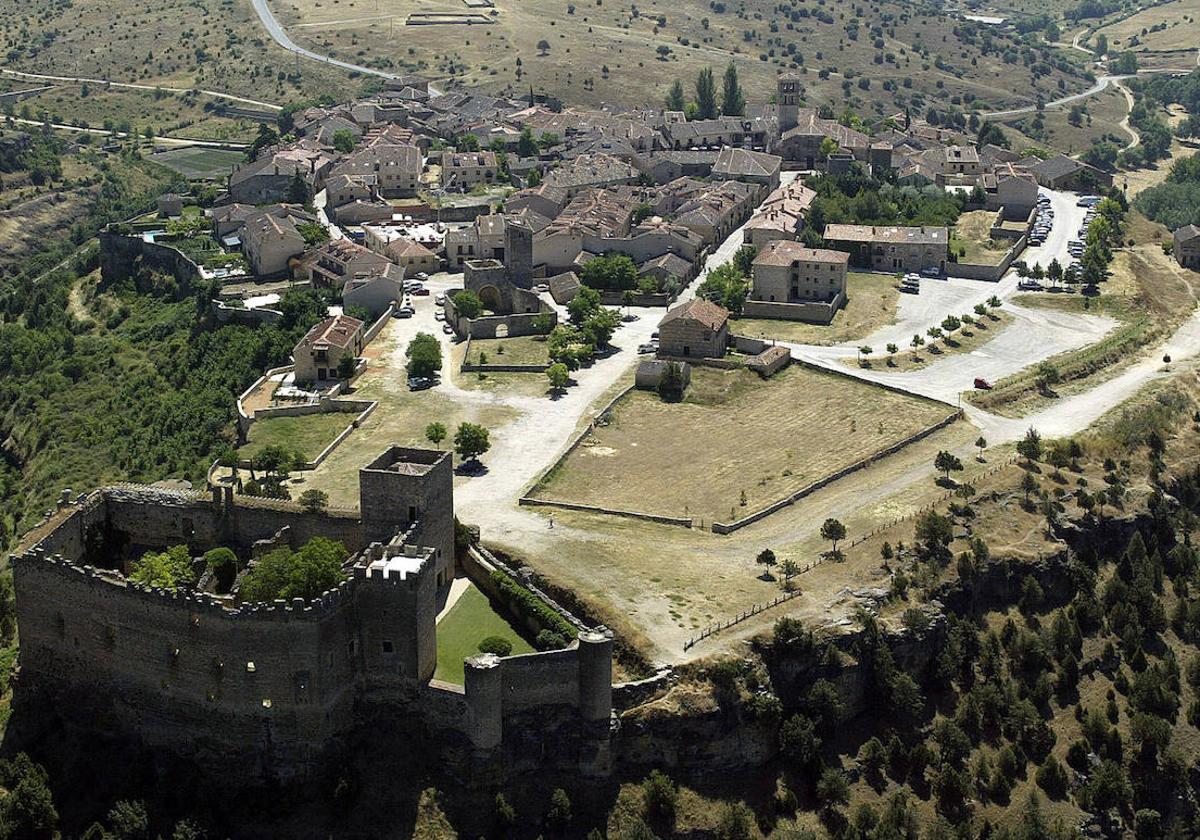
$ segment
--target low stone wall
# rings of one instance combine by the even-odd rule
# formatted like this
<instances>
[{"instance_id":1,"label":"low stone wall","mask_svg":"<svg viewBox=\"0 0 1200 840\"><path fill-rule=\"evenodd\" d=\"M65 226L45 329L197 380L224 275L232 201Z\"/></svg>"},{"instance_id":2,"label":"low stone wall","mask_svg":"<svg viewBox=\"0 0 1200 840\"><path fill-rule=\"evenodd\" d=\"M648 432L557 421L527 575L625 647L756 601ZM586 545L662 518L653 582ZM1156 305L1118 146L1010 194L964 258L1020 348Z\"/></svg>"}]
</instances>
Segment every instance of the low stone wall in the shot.
<instances>
[{"instance_id":1,"label":"low stone wall","mask_svg":"<svg viewBox=\"0 0 1200 840\"><path fill-rule=\"evenodd\" d=\"M522 506L544 506L576 511L598 513L655 522L661 524L673 525L692 528L692 519L688 517L673 517L636 511L631 511L576 503L572 503L546 499L523 497L517 502Z\"/></svg>"},{"instance_id":2,"label":"low stone wall","mask_svg":"<svg viewBox=\"0 0 1200 840\"><path fill-rule=\"evenodd\" d=\"M1023 221L1023 228L1004 228L1007 208L1002 205L998 210L988 235L993 239L1003 239L1018 240L1029 232L1034 222L1036 214L1036 208L1030 210Z\"/></svg>"},{"instance_id":3,"label":"low stone wall","mask_svg":"<svg viewBox=\"0 0 1200 840\"><path fill-rule=\"evenodd\" d=\"M1013 262L1024 249L1027 243L1028 229L1023 233L1015 231L1006 231L998 226L1003 220L1003 207L1001 209L990 233L995 239L997 230L1004 231L1003 238L1016 238L1015 242L1008 250L1003 258L996 265L965 263L947 263L947 272L949 276L993 282L999 281L1008 270Z\"/></svg>"},{"instance_id":4,"label":"low stone wall","mask_svg":"<svg viewBox=\"0 0 1200 840\"><path fill-rule=\"evenodd\" d=\"M240 323L249 325L268 324L274 324L283 318L281 311L265 308L249 308L242 306L231 306L219 300L213 300L210 305L210 310L219 323Z\"/></svg>"},{"instance_id":5,"label":"low stone wall","mask_svg":"<svg viewBox=\"0 0 1200 840\"><path fill-rule=\"evenodd\" d=\"M613 689L613 701L614 709L620 712L647 702L659 693L667 690L673 681L674 675L673 669L667 667L659 669L654 676L640 680L614 684Z\"/></svg>"},{"instance_id":6,"label":"low stone wall","mask_svg":"<svg viewBox=\"0 0 1200 840\"><path fill-rule=\"evenodd\" d=\"M250 424L259 419L266 419L272 417L294 417L341 412L345 413L358 412L357 416L311 461L307 462L302 469L314 470L357 428L371 415L378 405L376 401L356 400L351 399L343 400L324 398L320 402L296 405L276 406L260 409L250 419ZM239 459L238 468L248 469L251 467L251 459Z\"/></svg>"},{"instance_id":7,"label":"low stone wall","mask_svg":"<svg viewBox=\"0 0 1200 840\"><path fill-rule=\"evenodd\" d=\"M837 311L845 303L845 296L842 292L832 302L817 302L791 303L746 300L743 306L743 317L809 322L825 325L832 321Z\"/></svg>"},{"instance_id":8,"label":"low stone wall","mask_svg":"<svg viewBox=\"0 0 1200 840\"><path fill-rule=\"evenodd\" d=\"M618 401L635 389L636 385L630 384L605 405L588 423L582 431L577 435L556 460L527 486L522 493L518 503L525 503L525 499L541 485L549 475L553 473L578 446L582 443L595 427L598 420L607 416L615 406Z\"/></svg>"},{"instance_id":9,"label":"low stone wall","mask_svg":"<svg viewBox=\"0 0 1200 840\"><path fill-rule=\"evenodd\" d=\"M132 276L139 260L161 271L169 273L186 289L194 288L202 278L199 267L180 251L171 246L148 241L137 235L130 235L104 230L99 233L101 276L106 285L124 280Z\"/></svg>"},{"instance_id":10,"label":"low stone wall","mask_svg":"<svg viewBox=\"0 0 1200 840\"><path fill-rule=\"evenodd\" d=\"M962 416L962 411L957 409L944 419L923 429L916 433L846 467L816 481L754 513L730 523L712 522L711 529L713 533L728 534L762 519L803 498L835 481L861 469L920 440L949 425Z\"/></svg>"},{"instance_id":11,"label":"low stone wall","mask_svg":"<svg viewBox=\"0 0 1200 840\"><path fill-rule=\"evenodd\" d=\"M491 575L495 571L500 571L517 581L578 630L586 629L585 623L539 588L526 576L501 561L481 546L471 546L464 556L460 557L460 565L467 578L490 597L508 607L506 600ZM535 634L544 628L529 624L527 628ZM514 617L520 617L521 613L509 607L510 614Z\"/></svg>"},{"instance_id":12,"label":"low stone wall","mask_svg":"<svg viewBox=\"0 0 1200 840\"><path fill-rule=\"evenodd\" d=\"M675 296L665 293L636 293L629 305L641 307L668 307ZM625 306L622 292L616 291L602 291L601 296L601 303L606 306L621 307Z\"/></svg>"},{"instance_id":13,"label":"low stone wall","mask_svg":"<svg viewBox=\"0 0 1200 840\"><path fill-rule=\"evenodd\" d=\"M363 336L364 346L374 339L383 329L393 315L397 304L393 300L375 322L368 327Z\"/></svg>"},{"instance_id":14,"label":"low stone wall","mask_svg":"<svg viewBox=\"0 0 1200 840\"><path fill-rule=\"evenodd\" d=\"M267 380L276 375L282 374L294 369L294 365L285 365L268 370L240 394L237 400L239 435L239 440L244 441L249 428L253 420L253 415L248 414L245 409L244 402L255 390L264 385Z\"/></svg>"}]
</instances>

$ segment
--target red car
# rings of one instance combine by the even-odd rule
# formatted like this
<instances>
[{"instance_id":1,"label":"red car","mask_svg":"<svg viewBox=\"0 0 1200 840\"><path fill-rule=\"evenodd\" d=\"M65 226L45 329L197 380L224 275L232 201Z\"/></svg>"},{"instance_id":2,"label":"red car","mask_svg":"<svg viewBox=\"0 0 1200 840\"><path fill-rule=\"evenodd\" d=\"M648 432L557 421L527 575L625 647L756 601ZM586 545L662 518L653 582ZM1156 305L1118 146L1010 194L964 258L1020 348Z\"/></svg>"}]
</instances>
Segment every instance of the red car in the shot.
<instances>
[{"instance_id":1,"label":"red car","mask_svg":"<svg viewBox=\"0 0 1200 840\"><path fill-rule=\"evenodd\" d=\"M414 290L410 293L416 296L427 296L431 294L430 289L423 287Z\"/></svg>"},{"instance_id":2,"label":"red car","mask_svg":"<svg viewBox=\"0 0 1200 840\"><path fill-rule=\"evenodd\" d=\"M976 389L987 390L991 390L994 386L985 379L981 378L974 378L974 386Z\"/></svg>"}]
</instances>

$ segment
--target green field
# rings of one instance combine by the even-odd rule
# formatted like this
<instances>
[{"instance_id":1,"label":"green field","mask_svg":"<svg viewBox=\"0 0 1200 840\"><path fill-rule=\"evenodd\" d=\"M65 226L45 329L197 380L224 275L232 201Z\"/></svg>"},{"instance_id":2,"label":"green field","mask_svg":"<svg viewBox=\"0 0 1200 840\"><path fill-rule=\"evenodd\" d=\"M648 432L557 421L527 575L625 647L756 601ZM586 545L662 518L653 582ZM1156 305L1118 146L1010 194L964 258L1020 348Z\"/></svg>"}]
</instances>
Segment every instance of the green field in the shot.
<instances>
[{"instance_id":1,"label":"green field","mask_svg":"<svg viewBox=\"0 0 1200 840\"><path fill-rule=\"evenodd\" d=\"M188 147L153 153L150 159L179 173L189 180L223 180L233 167L244 161L245 157L243 152L237 150L197 147Z\"/></svg>"},{"instance_id":2,"label":"green field","mask_svg":"<svg viewBox=\"0 0 1200 840\"><path fill-rule=\"evenodd\" d=\"M295 417L272 417L255 421L250 427L247 444L238 451L241 458L251 458L265 447L271 445L280 445L291 451L298 451L310 462L344 429L351 423L355 415L343 412L335 412Z\"/></svg>"},{"instance_id":3,"label":"green field","mask_svg":"<svg viewBox=\"0 0 1200 840\"><path fill-rule=\"evenodd\" d=\"M478 644L490 635L508 639L513 645L512 654L531 653L533 649L492 605L487 596L472 584L460 597L456 604L437 625L437 645L438 661L435 678L449 683L462 684L464 679L464 659L479 653Z\"/></svg>"}]
</instances>

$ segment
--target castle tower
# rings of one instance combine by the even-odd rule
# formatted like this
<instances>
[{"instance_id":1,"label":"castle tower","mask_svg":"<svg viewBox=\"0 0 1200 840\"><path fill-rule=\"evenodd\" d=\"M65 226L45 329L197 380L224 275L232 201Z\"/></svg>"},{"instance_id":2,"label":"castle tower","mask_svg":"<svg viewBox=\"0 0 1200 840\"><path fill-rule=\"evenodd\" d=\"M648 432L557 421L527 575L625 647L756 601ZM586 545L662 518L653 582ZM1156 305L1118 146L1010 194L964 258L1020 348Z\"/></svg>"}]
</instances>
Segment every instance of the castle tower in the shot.
<instances>
[{"instance_id":1,"label":"castle tower","mask_svg":"<svg viewBox=\"0 0 1200 840\"><path fill-rule=\"evenodd\" d=\"M355 592L361 620L361 653L369 687L386 691L403 690L414 682L424 682L433 677L437 662L436 623L438 586L435 549L395 540L385 545L372 544L367 562L356 570Z\"/></svg>"},{"instance_id":2,"label":"castle tower","mask_svg":"<svg viewBox=\"0 0 1200 840\"><path fill-rule=\"evenodd\" d=\"M467 718L468 736L477 750L491 750L501 745L503 730L502 699L503 693L502 666L499 658L494 654L480 654L464 660L464 689L467 705Z\"/></svg>"},{"instance_id":3,"label":"castle tower","mask_svg":"<svg viewBox=\"0 0 1200 840\"><path fill-rule=\"evenodd\" d=\"M526 290L532 288L533 262L533 230L524 219L510 215L506 218L505 229L505 261L508 281L513 285Z\"/></svg>"},{"instance_id":4,"label":"castle tower","mask_svg":"<svg viewBox=\"0 0 1200 840\"><path fill-rule=\"evenodd\" d=\"M612 672L613 632L601 626L594 629L580 632L578 636L579 700L580 715L586 721L608 723L612 713Z\"/></svg>"},{"instance_id":5,"label":"castle tower","mask_svg":"<svg viewBox=\"0 0 1200 840\"><path fill-rule=\"evenodd\" d=\"M780 135L798 124L798 113L802 91L801 80L797 74L791 73L784 73L779 76L777 83L777 108L778 120Z\"/></svg>"},{"instance_id":6,"label":"castle tower","mask_svg":"<svg viewBox=\"0 0 1200 840\"><path fill-rule=\"evenodd\" d=\"M360 470L360 510L365 540L386 543L398 532L417 526L406 542L434 549L437 585L447 585L453 576L454 558L454 522L452 461L450 452L402 447L393 445Z\"/></svg>"}]
</instances>

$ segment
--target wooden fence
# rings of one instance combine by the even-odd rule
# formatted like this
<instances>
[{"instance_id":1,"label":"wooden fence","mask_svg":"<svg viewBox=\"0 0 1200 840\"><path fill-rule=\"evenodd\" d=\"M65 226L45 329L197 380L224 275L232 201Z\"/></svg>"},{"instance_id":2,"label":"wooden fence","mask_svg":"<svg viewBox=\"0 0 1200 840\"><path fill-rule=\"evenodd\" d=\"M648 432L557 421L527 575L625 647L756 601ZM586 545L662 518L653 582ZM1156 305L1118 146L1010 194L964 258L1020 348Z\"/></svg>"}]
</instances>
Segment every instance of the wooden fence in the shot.
<instances>
[{"instance_id":1,"label":"wooden fence","mask_svg":"<svg viewBox=\"0 0 1200 840\"><path fill-rule=\"evenodd\" d=\"M800 595L802 591L798 589L780 595L768 602L756 604L732 617L707 626L685 643L684 650L688 650L704 639L775 607ZM879 526L870 531L855 538L849 542L848 548L853 548L906 521L914 519L953 498L956 491L950 490L918 509ZM1018 456L1012 457L972 474L973 479L988 477L1015 463ZM823 555L798 570L796 577L808 572L831 559L829 555Z\"/></svg>"}]
</instances>

